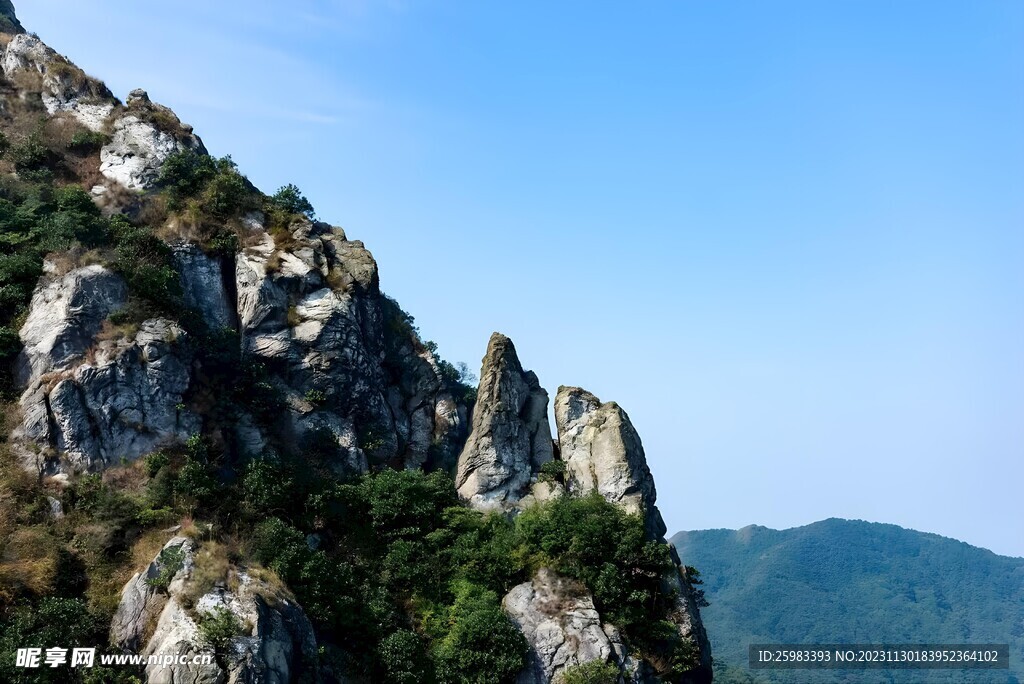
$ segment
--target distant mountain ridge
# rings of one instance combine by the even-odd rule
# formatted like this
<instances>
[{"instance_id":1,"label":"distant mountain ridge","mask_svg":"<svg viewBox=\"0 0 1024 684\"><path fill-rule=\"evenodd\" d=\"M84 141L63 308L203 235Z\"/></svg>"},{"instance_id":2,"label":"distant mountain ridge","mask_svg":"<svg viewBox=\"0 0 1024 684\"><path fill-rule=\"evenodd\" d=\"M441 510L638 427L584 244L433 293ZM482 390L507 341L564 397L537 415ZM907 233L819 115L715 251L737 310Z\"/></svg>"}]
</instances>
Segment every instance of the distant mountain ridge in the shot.
<instances>
[{"instance_id":1,"label":"distant mountain ridge","mask_svg":"<svg viewBox=\"0 0 1024 684\"><path fill-rule=\"evenodd\" d=\"M722 529L680 532L672 538L681 555L701 571L711 606L702 611L706 628L715 647L716 682L797 681L792 672L747 674L747 647L751 642L800 643L1011 643L1010 672L902 671L881 680L879 671L866 671L862 680L847 675L840 681L947 682L1017 682L1024 679L1024 558L1009 558L956 540L892 525L834 518L782 531L754 525L737 530ZM840 682L838 672L814 672L798 681Z\"/></svg>"}]
</instances>

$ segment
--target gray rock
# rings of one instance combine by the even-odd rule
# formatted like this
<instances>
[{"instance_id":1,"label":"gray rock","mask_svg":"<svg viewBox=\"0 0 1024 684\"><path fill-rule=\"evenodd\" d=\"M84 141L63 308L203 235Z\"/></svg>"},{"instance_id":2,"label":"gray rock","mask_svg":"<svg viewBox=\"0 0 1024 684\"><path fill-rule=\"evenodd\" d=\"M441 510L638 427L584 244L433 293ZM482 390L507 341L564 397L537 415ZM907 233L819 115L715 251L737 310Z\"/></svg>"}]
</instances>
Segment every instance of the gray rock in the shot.
<instances>
[{"instance_id":1,"label":"gray rock","mask_svg":"<svg viewBox=\"0 0 1024 684\"><path fill-rule=\"evenodd\" d=\"M180 275L184 301L188 307L201 314L204 323L212 330L235 328L235 307L226 290L220 260L205 253L197 244L177 244L173 249L175 263Z\"/></svg>"},{"instance_id":2,"label":"gray rock","mask_svg":"<svg viewBox=\"0 0 1024 684\"><path fill-rule=\"evenodd\" d=\"M303 681L319 682L316 641L312 626L301 607L291 599L244 568L230 567L234 589L227 589L226 580L198 598L193 609L188 608L183 598L186 592L191 591L198 547L195 542L184 537L174 537L163 549L180 549L184 556L181 566L173 575L165 591L147 583L163 571L162 555L158 555L143 573L136 574L125 586L111 626L110 641L117 648L146 655L213 655L213 649L200 637L199 622L204 616L225 609L236 618L241 632L228 640L223 660L211 659L211 663L164 666L157 664L146 667L147 684L175 684L200 682L206 684L284 684L306 677Z\"/></svg>"},{"instance_id":3,"label":"gray rock","mask_svg":"<svg viewBox=\"0 0 1024 684\"><path fill-rule=\"evenodd\" d=\"M594 490L624 510L643 516L649 537L663 542L666 528L656 504L656 491L640 439L625 412L614 402L603 403L592 394L577 387L560 387L556 396L554 410L559 442L560 456L566 465L565 481L569 493L580 494ZM711 682L711 648L683 565L673 549L674 567L663 580L664 590L677 596L676 605L669 617L676 626L682 639L692 645L698 664L678 681L682 684Z\"/></svg>"},{"instance_id":4,"label":"gray rock","mask_svg":"<svg viewBox=\"0 0 1024 684\"><path fill-rule=\"evenodd\" d=\"M0 58L0 67L8 78L17 81L18 74L27 74L39 79L39 94L47 111L51 115L64 112L72 115L83 125L94 131L102 131L115 106L113 96L103 84L87 77L84 73L50 48L34 35L22 33L15 36L8 44Z\"/></svg>"},{"instance_id":5,"label":"gray rock","mask_svg":"<svg viewBox=\"0 0 1024 684\"><path fill-rule=\"evenodd\" d=\"M69 468L75 470L97 470L123 459L133 460L168 443L184 441L200 427L199 419L181 404L191 381L191 355L184 332L176 323L163 319L151 319L143 323L133 339L110 340L93 347L90 362L83 361L73 368L60 373L48 372L30 384L19 402L25 419L14 438L49 444L63 460L45 464L46 471L57 472ZM54 385L49 378L55 374L57 378Z\"/></svg>"},{"instance_id":6,"label":"gray rock","mask_svg":"<svg viewBox=\"0 0 1024 684\"><path fill-rule=\"evenodd\" d=\"M554 410L559 442L560 457L566 464L565 480L569 493L581 493L596 490L609 501L643 517L653 539L663 537L667 529L655 504L656 496L654 481L647 464L642 444L626 413L614 402L602 403L592 394L580 388L562 386L557 392Z\"/></svg>"},{"instance_id":7,"label":"gray rock","mask_svg":"<svg viewBox=\"0 0 1024 684\"><path fill-rule=\"evenodd\" d=\"M545 567L537 572L532 581L515 586L503 599L503 608L524 634L530 647L527 665L517 678L517 684L547 684L558 681L567 669L594 661L609 662L626 671L634 669L636 664L629 656L619 633L613 626L603 624L590 596L585 587L576 582L560 576Z\"/></svg>"},{"instance_id":8,"label":"gray rock","mask_svg":"<svg viewBox=\"0 0 1024 684\"><path fill-rule=\"evenodd\" d=\"M287 238L267 236L241 253L236 260L237 316L243 351L288 371L280 375L278 387L289 397L290 419L280 422L292 444L330 434L341 451L339 467L363 471L370 461L416 467L426 464L434 450L444 451L457 441L462 427L457 406L444 390L438 366L428 351L416 349L413 336L394 344L393 356L385 354L385 334L376 264L372 256L359 241L348 241L342 229L301 219L291 225ZM311 391L323 396L317 407L304 399ZM395 366L385 371L385 360Z\"/></svg>"},{"instance_id":9,"label":"gray rock","mask_svg":"<svg viewBox=\"0 0 1024 684\"><path fill-rule=\"evenodd\" d=\"M131 190L142 190L153 186L159 177L162 165L171 154L188 149L204 150L196 137L188 138L183 142L171 132L160 129L154 124L133 113L129 113L114 120L111 141L102 147L100 154L100 171L103 176Z\"/></svg>"},{"instance_id":10,"label":"gray rock","mask_svg":"<svg viewBox=\"0 0 1024 684\"><path fill-rule=\"evenodd\" d=\"M490 339L480 375L480 383L473 415L472 431L458 459L456 485L461 496L477 509L512 509L527 493L540 467L554 457L547 417L548 395L540 386L535 374L522 368L511 339L495 332Z\"/></svg>"},{"instance_id":11,"label":"gray rock","mask_svg":"<svg viewBox=\"0 0 1024 684\"><path fill-rule=\"evenodd\" d=\"M127 287L119 276L99 265L92 265L73 270L61 278L51 279L44 278L34 292L28 316L19 333L24 348L18 360L18 381L25 384L45 373L64 370L81 357L91 345L105 318L111 313L123 307L127 301Z\"/></svg>"}]
</instances>

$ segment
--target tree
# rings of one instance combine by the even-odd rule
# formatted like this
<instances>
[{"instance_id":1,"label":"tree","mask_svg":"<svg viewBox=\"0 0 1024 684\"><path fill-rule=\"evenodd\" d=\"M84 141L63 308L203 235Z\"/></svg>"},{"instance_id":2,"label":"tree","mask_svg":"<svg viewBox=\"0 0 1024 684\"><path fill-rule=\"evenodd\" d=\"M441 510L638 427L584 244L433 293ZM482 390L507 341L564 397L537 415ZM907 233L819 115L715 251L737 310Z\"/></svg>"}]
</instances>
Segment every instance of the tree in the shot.
<instances>
[{"instance_id":1,"label":"tree","mask_svg":"<svg viewBox=\"0 0 1024 684\"><path fill-rule=\"evenodd\" d=\"M271 203L286 212L292 214L300 214L312 220L315 218L315 211L313 206L296 185L292 184L287 184L279 189L270 199Z\"/></svg>"}]
</instances>

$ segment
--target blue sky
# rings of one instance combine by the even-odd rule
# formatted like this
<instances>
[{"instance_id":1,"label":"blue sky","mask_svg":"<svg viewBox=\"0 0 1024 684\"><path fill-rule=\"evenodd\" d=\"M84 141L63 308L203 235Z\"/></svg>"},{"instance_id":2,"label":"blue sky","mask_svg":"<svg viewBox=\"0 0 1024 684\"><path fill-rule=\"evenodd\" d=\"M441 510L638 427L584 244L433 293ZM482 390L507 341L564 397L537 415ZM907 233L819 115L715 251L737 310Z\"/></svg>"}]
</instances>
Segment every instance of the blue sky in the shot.
<instances>
[{"instance_id":1,"label":"blue sky","mask_svg":"<svg viewBox=\"0 0 1024 684\"><path fill-rule=\"evenodd\" d=\"M327 0L140 3L134 0L21 0L17 9L24 24L122 96L140 86L194 126L214 154L230 154L265 191L295 181L326 219L367 243L379 261L383 288L411 312L445 357L477 366L492 330L506 332L552 394L559 384L578 384L626 408L644 440L670 531L747 525L790 527L833 516L887 522L950 536L1006 554L1024 556L1024 3L1013 1L796 2L494 3Z\"/></svg>"}]
</instances>

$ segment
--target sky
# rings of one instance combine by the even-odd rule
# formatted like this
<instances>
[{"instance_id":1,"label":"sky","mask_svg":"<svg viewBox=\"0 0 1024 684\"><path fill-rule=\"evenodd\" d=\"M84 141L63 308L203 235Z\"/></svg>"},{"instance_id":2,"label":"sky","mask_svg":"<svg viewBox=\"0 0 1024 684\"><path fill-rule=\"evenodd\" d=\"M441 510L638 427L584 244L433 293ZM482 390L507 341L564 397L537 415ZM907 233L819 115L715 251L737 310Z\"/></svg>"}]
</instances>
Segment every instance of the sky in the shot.
<instances>
[{"instance_id":1,"label":"sky","mask_svg":"<svg viewBox=\"0 0 1024 684\"><path fill-rule=\"evenodd\" d=\"M491 331L505 332L552 395L560 384L579 385L625 408L642 437L669 531L760 525L782 529L834 516L885 522L957 538L1007 555L1024 553L1024 2L699 0L636 3L318 0L141 3L136 0L22 0L16 4L22 23L122 97L138 86L193 125L213 154L229 154L265 192L294 181L326 219L367 244L379 262L382 288L402 304L445 358L478 367Z\"/></svg>"}]
</instances>

